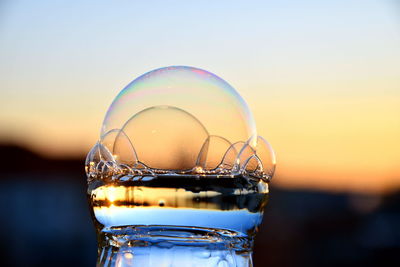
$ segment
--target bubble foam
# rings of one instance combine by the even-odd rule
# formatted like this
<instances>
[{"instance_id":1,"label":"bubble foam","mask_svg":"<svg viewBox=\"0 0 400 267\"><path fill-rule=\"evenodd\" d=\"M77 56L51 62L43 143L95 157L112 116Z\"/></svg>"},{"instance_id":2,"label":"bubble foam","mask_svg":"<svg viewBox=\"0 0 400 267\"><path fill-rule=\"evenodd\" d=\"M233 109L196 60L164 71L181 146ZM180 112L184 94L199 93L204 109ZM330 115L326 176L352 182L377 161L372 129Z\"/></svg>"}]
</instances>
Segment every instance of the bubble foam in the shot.
<instances>
[{"instance_id":1,"label":"bubble foam","mask_svg":"<svg viewBox=\"0 0 400 267\"><path fill-rule=\"evenodd\" d=\"M100 139L88 154L86 162L86 171L89 181L96 179L130 181L156 176L184 174L199 177L211 175L235 176L240 175L269 181L274 174L276 160L272 148L266 140L258 136L252 114L244 100L228 83L212 73L192 67L174 66L159 69L146 73L133 81L119 93L110 106L103 122Z\"/></svg>"}]
</instances>

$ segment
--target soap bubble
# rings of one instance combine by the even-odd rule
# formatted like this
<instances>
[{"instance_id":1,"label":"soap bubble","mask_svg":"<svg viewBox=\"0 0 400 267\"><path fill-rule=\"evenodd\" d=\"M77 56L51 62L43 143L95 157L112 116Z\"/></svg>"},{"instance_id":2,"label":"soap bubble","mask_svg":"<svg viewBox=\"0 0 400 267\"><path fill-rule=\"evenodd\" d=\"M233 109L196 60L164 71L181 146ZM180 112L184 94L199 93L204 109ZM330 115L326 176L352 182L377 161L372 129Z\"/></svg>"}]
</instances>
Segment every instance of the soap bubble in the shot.
<instances>
[{"instance_id":1,"label":"soap bubble","mask_svg":"<svg viewBox=\"0 0 400 267\"><path fill-rule=\"evenodd\" d=\"M242 141L238 141L230 146L227 151L226 151L222 160L221 167L226 169L230 169L237 168L238 162L238 157L239 153L246 144L246 143Z\"/></svg>"},{"instance_id":2,"label":"soap bubble","mask_svg":"<svg viewBox=\"0 0 400 267\"><path fill-rule=\"evenodd\" d=\"M174 66L157 69L149 72L137 78L122 90L114 100L108 110L103 123L102 130L102 134L114 129L122 129L123 125L134 115L148 108L156 106L171 106L185 111L200 121L211 135L215 135L223 137L231 143L239 141L246 141L253 136L257 136L255 124L252 114L246 103L238 93L228 83L217 76L207 71L191 67L181 66Z\"/></svg>"},{"instance_id":3,"label":"soap bubble","mask_svg":"<svg viewBox=\"0 0 400 267\"><path fill-rule=\"evenodd\" d=\"M94 179L99 177L103 178L107 178L111 177L116 173L118 173L119 168L113 156L106 146L104 146L99 142L91 149L86 158L85 166L85 170L89 179Z\"/></svg>"},{"instance_id":4,"label":"soap bubble","mask_svg":"<svg viewBox=\"0 0 400 267\"><path fill-rule=\"evenodd\" d=\"M236 160L235 165L236 163L235 168L242 171L246 168L244 167L249 164L249 160L254 156L256 155L256 150L249 144L251 143L247 143L243 145L238 154Z\"/></svg>"},{"instance_id":5,"label":"soap bubble","mask_svg":"<svg viewBox=\"0 0 400 267\"><path fill-rule=\"evenodd\" d=\"M262 166L262 170L264 174L268 176L269 179L271 179L274 173L276 164L276 158L275 153L272 147L263 137L259 136L258 135L257 141L257 145L256 150L257 156L261 162Z\"/></svg>"},{"instance_id":6,"label":"soap bubble","mask_svg":"<svg viewBox=\"0 0 400 267\"><path fill-rule=\"evenodd\" d=\"M199 166L206 170L211 170L216 168L220 165L225 153L231 147L231 143L226 139L222 137L218 136L210 135L206 140L203 145L200 153L198 157L197 166Z\"/></svg>"},{"instance_id":7,"label":"soap bubble","mask_svg":"<svg viewBox=\"0 0 400 267\"><path fill-rule=\"evenodd\" d=\"M114 160L120 164L124 164L128 165L133 166L137 164L137 157L136 152L129 138L123 130L118 129L114 129L109 131L101 137L100 143L110 151L113 156Z\"/></svg>"},{"instance_id":8,"label":"soap bubble","mask_svg":"<svg viewBox=\"0 0 400 267\"><path fill-rule=\"evenodd\" d=\"M177 66L158 69L147 73L134 80L118 94L108 110L102 125L100 139L87 156L86 171L89 179L102 178L110 176L121 181L132 181L139 179L152 179L155 175L170 174L206 175L211 174L244 175L248 177L262 178L267 182L272 176L275 169L275 155L269 143L263 137L258 137L253 117L247 105L237 92L226 82L212 73L192 67Z\"/></svg>"},{"instance_id":9,"label":"soap bubble","mask_svg":"<svg viewBox=\"0 0 400 267\"><path fill-rule=\"evenodd\" d=\"M122 128L122 130L130 140L135 150L140 161L148 167L156 169L179 170L186 170L191 169L196 166L196 161L203 144L209 135L204 127L197 119L187 112L175 107L165 106L157 106L148 108L136 114L129 119ZM118 142L120 137L118 136L115 142Z\"/></svg>"},{"instance_id":10,"label":"soap bubble","mask_svg":"<svg viewBox=\"0 0 400 267\"><path fill-rule=\"evenodd\" d=\"M124 164L137 167L138 161L136 152L129 138L123 130L119 130L117 135L113 146L113 154L116 159L116 161L120 163L120 164Z\"/></svg>"}]
</instances>

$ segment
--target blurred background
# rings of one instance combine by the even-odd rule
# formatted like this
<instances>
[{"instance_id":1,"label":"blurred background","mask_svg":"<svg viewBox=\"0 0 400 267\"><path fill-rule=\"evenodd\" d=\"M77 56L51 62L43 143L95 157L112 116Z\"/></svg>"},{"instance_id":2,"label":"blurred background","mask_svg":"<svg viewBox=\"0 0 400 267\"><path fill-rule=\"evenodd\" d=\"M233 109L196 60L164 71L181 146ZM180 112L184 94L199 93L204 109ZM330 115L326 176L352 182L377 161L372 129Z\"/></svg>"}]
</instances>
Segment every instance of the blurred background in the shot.
<instances>
[{"instance_id":1,"label":"blurred background","mask_svg":"<svg viewBox=\"0 0 400 267\"><path fill-rule=\"evenodd\" d=\"M139 75L156 68L171 65L187 65L202 68L218 75L230 83L247 101L256 119L259 134L267 138L275 149L278 159L277 171L271 186L271 197L255 247L254 266L394 266L400 263L400 53L400 2L395 0L275 1L46 1L0 0L0 207L3 211L0 223L0 266L95 266L96 239L86 202L84 164L85 155L97 140L103 117L112 100L122 88Z\"/></svg>"}]
</instances>

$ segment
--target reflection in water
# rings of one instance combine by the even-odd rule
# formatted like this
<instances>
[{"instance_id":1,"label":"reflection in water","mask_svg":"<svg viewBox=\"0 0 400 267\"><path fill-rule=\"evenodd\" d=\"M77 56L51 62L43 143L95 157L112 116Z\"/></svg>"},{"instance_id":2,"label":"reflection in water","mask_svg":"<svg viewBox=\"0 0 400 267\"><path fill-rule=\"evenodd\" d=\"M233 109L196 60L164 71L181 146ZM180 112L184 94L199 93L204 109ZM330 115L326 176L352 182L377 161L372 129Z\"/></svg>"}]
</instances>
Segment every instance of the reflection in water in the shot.
<instances>
[{"instance_id":1,"label":"reflection in water","mask_svg":"<svg viewBox=\"0 0 400 267\"><path fill-rule=\"evenodd\" d=\"M93 215L96 223L106 228L122 226L149 225L165 225L199 227L225 229L253 235L261 222L263 209L267 202L267 192L258 192L258 187L238 187L232 183L233 178L208 178L207 185L203 187L199 186L201 182L185 182L183 186L170 188L164 187L167 181L153 181L149 183L142 182L105 185L96 188L90 192L90 201L93 208ZM160 178L168 181L172 186L178 181L168 178ZM205 188L205 191L198 191L196 188ZM179 178L182 185L185 178Z\"/></svg>"},{"instance_id":2,"label":"reflection in water","mask_svg":"<svg viewBox=\"0 0 400 267\"><path fill-rule=\"evenodd\" d=\"M150 179L131 181L122 181L104 184L95 182L89 185L89 199L92 209L92 214L99 236L99 252L98 264L102 266L117 264L124 266L191 266L194 259L199 266L251 266L251 252L254 237L262 220L263 210L268 200L268 184L260 180L252 180L241 176L233 177L192 177L180 175L170 176L154 177ZM131 255L136 255L132 261Z\"/></svg>"}]
</instances>

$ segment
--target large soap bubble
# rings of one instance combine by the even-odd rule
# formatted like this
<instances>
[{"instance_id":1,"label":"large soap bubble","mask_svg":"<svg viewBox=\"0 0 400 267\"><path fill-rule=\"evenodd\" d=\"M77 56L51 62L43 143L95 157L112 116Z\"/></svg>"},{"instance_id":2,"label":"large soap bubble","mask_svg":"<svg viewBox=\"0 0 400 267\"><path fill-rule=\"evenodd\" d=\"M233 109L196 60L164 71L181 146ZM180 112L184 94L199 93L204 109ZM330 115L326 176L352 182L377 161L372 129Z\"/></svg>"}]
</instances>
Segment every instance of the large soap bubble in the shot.
<instances>
[{"instance_id":1,"label":"large soap bubble","mask_svg":"<svg viewBox=\"0 0 400 267\"><path fill-rule=\"evenodd\" d=\"M223 137L232 143L239 141L246 141L251 137L257 135L255 124L252 114L247 105L240 95L226 82L217 76L209 72L197 68L181 66L175 67L167 67L151 71L137 78L122 90L114 100L108 110L103 122L102 133L103 134L113 129L121 129L126 122L134 115L148 108L155 106L170 106L178 108L187 112L201 122L210 134Z\"/></svg>"},{"instance_id":2,"label":"large soap bubble","mask_svg":"<svg viewBox=\"0 0 400 267\"><path fill-rule=\"evenodd\" d=\"M236 175L241 174L266 180L272 177L275 166L275 156L269 143L257 135L254 119L246 103L236 91L226 82L212 73L192 67L177 66L158 69L147 73L134 80L118 94L108 110L102 125L100 140L88 155L87 162L88 177L95 178L96 172L105 169L114 171L114 177L119 176L129 177L149 172L153 175L162 174L227 175ZM104 174L97 177L104 178Z\"/></svg>"}]
</instances>

